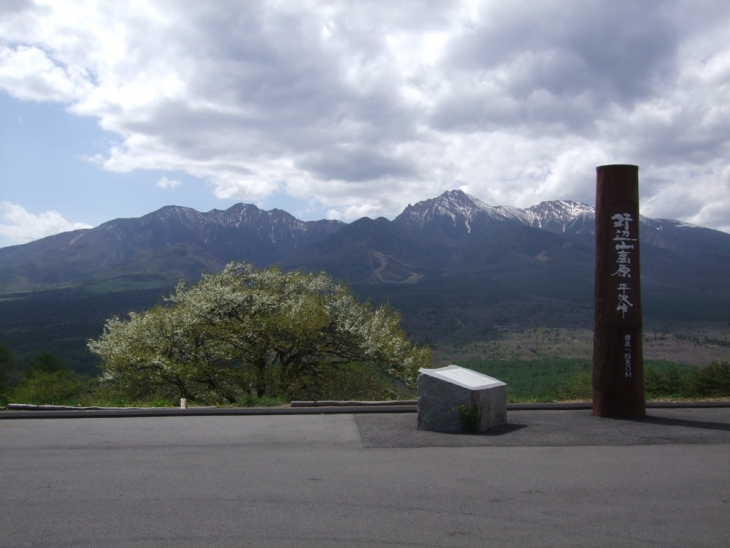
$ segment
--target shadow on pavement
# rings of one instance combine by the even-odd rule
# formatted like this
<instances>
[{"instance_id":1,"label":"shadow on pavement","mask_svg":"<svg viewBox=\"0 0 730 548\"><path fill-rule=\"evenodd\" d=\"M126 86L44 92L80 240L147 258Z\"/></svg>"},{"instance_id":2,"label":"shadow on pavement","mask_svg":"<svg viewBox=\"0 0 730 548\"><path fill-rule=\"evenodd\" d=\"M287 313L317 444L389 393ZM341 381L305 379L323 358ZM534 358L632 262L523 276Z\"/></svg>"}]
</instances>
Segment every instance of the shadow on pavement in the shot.
<instances>
[{"instance_id":1,"label":"shadow on pavement","mask_svg":"<svg viewBox=\"0 0 730 548\"><path fill-rule=\"evenodd\" d=\"M491 429L476 435L481 436L493 437L500 436L512 433L527 427L527 424L520 424L508 423Z\"/></svg>"},{"instance_id":2,"label":"shadow on pavement","mask_svg":"<svg viewBox=\"0 0 730 548\"><path fill-rule=\"evenodd\" d=\"M508 411L507 424L477 435L443 433L419 430L417 426L417 417L413 415L354 414L363 448L461 447L491 446L496 447L519 446L614 446L637 445L714 443L730 443L730 408L698 409L653 409L651 415L642 419L622 420L596 417L588 410Z\"/></svg>"},{"instance_id":3,"label":"shadow on pavement","mask_svg":"<svg viewBox=\"0 0 730 548\"><path fill-rule=\"evenodd\" d=\"M723 431L730 431L730 424L704 421L698 421L682 419L651 416L647 416L640 419L630 419L632 422L647 423L665 426L680 426L684 427Z\"/></svg>"}]
</instances>

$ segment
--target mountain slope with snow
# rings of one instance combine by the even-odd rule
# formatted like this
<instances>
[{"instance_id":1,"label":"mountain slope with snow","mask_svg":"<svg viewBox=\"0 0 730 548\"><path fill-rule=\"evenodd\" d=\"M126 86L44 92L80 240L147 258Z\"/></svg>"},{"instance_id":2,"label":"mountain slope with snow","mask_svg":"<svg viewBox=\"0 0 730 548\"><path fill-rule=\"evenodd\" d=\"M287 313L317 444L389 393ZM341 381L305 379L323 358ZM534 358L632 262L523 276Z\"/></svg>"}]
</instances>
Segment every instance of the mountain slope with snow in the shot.
<instances>
[{"instance_id":1,"label":"mountain slope with snow","mask_svg":"<svg viewBox=\"0 0 730 548\"><path fill-rule=\"evenodd\" d=\"M507 206L490 205L460 190L450 190L437 197L410 205L393 221L397 224L422 229L433 227L440 227L455 236L464 236L472 233L473 228L479 227L483 228L496 223L521 224L549 231L557 234L566 233L575 234L593 231L595 222L595 209L588 205L571 201L547 201L526 209Z\"/></svg>"},{"instance_id":2,"label":"mountain slope with snow","mask_svg":"<svg viewBox=\"0 0 730 548\"><path fill-rule=\"evenodd\" d=\"M345 223L327 220L304 222L281 210L264 211L251 204L237 204L225 211L215 210L205 213L186 207L168 206L139 218L113 220L91 229L78 230L52 236L27 244L0 249L0 292L24 290L41 287L74 284L101 273L119 275L152 275L166 283L179 277L197 277L201 271L216 271L231 260L247 260L262 266L274 263L311 244L327 237L341 228Z\"/></svg>"},{"instance_id":3,"label":"mountain slope with snow","mask_svg":"<svg viewBox=\"0 0 730 548\"><path fill-rule=\"evenodd\" d=\"M182 278L195 279L203 272L220 270L229 261L244 260L262 266L279 263L288 268L322 269L355 283L416 283L428 279L510 273L516 269L542 271L545 277L557 265L571 265L585 274L586 283L592 283L595 212L591 206L567 200L543 202L526 209L488 204L460 190L453 190L409 206L393 220L364 218L350 224L325 220L304 222L281 210L264 211L251 204L237 204L224 211L214 210L204 213L189 208L168 206L137 219L115 219L93 229L78 230L49 237L28 244L0 249L0 293L42 288L86 284L102 289L117 284L170 284ZM730 267L730 238L728 234L675 221L641 218L642 261L646 280L667 288L715 287L722 277L716 269Z\"/></svg>"}]
</instances>

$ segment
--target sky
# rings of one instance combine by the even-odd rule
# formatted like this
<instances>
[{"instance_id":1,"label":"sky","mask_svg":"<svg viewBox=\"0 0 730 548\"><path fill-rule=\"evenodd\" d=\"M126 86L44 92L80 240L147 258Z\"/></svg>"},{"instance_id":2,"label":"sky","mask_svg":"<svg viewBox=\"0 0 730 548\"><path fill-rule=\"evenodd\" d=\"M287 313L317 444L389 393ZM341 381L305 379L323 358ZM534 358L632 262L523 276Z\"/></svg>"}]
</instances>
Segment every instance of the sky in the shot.
<instances>
[{"instance_id":1,"label":"sky","mask_svg":"<svg viewBox=\"0 0 730 548\"><path fill-rule=\"evenodd\" d=\"M675 219L730 232L730 1L701 1L424 1L133 1L1 0L0 5L0 247L19 244L67 230L95 226L118 217L137 217L171 204L207 211L241 202L283 209L304 220L338 218L348 222L364 216L393 218L408 205L458 187L490 204L528 207L545 200L595 201L595 166L617 163L640 165L641 212L648 217Z\"/></svg>"}]
</instances>

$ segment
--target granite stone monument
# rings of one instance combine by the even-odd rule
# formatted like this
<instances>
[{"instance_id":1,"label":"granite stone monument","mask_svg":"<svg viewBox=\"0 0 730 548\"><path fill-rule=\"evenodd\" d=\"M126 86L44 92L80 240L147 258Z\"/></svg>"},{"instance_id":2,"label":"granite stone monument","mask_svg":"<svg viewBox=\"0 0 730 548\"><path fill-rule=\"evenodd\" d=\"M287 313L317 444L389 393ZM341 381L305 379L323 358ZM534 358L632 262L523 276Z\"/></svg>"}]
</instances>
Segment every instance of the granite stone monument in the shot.
<instances>
[{"instance_id":1,"label":"granite stone monument","mask_svg":"<svg viewBox=\"0 0 730 548\"><path fill-rule=\"evenodd\" d=\"M507 385L503 382L483 374L454 365L436 369L420 369L417 382L418 400L418 429L450 433L476 433L485 431L493 427L506 423L506 391Z\"/></svg>"}]
</instances>

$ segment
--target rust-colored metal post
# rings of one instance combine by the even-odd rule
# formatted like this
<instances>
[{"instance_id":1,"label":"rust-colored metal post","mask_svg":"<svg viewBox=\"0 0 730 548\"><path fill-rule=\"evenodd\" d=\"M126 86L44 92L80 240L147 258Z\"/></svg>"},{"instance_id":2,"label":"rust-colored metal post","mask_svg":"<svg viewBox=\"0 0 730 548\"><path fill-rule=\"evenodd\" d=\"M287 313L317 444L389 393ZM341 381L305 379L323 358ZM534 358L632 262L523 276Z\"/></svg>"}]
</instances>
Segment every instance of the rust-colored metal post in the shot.
<instances>
[{"instance_id":1,"label":"rust-colored metal post","mask_svg":"<svg viewBox=\"0 0 730 548\"><path fill-rule=\"evenodd\" d=\"M595 304L593 366L593 412L595 416L622 419L645 417L645 403L643 366L641 293L640 286L639 220L638 165L608 165L597 167Z\"/></svg>"}]
</instances>

